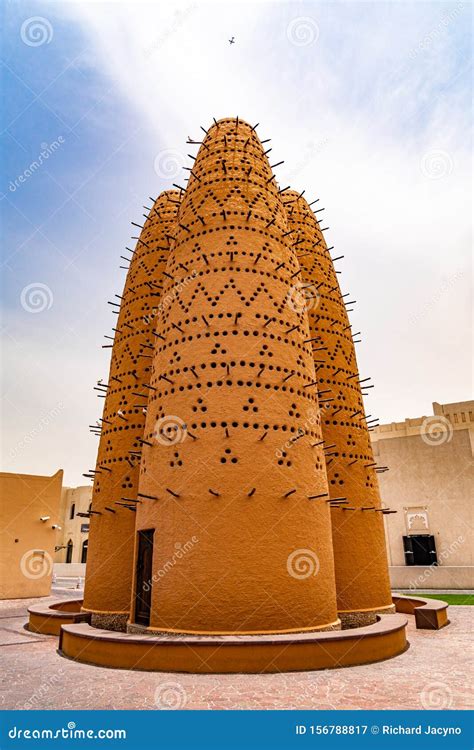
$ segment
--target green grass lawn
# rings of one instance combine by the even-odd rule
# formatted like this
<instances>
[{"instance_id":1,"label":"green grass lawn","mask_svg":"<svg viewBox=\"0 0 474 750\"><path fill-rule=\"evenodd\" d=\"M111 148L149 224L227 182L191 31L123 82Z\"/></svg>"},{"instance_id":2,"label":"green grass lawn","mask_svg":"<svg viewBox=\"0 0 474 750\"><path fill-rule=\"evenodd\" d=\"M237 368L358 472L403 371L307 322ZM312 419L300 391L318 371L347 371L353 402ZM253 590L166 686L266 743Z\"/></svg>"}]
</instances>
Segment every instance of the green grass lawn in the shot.
<instances>
[{"instance_id":1,"label":"green grass lawn","mask_svg":"<svg viewBox=\"0 0 474 750\"><path fill-rule=\"evenodd\" d=\"M437 599L453 605L474 605L474 594L429 594L417 591L412 591L410 592L403 592L405 595L414 597L419 596L432 599Z\"/></svg>"}]
</instances>

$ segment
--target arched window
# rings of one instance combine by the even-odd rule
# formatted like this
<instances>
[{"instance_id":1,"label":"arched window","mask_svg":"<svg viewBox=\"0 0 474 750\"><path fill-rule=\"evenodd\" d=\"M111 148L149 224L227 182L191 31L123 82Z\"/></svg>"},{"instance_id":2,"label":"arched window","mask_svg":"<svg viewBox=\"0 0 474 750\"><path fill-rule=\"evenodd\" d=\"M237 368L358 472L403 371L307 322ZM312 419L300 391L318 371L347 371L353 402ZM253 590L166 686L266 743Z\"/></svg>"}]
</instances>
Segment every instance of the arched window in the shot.
<instances>
[{"instance_id":1,"label":"arched window","mask_svg":"<svg viewBox=\"0 0 474 750\"><path fill-rule=\"evenodd\" d=\"M75 515L75 503L72 503L70 510L70 520L74 519Z\"/></svg>"},{"instance_id":2,"label":"arched window","mask_svg":"<svg viewBox=\"0 0 474 750\"><path fill-rule=\"evenodd\" d=\"M88 541L88 539L85 539L82 545L81 559L81 563L86 563L87 561Z\"/></svg>"},{"instance_id":3,"label":"arched window","mask_svg":"<svg viewBox=\"0 0 474 750\"><path fill-rule=\"evenodd\" d=\"M73 548L73 544L71 540L69 540L67 544L66 551L66 558L65 562L67 563L71 563L72 561Z\"/></svg>"}]
</instances>

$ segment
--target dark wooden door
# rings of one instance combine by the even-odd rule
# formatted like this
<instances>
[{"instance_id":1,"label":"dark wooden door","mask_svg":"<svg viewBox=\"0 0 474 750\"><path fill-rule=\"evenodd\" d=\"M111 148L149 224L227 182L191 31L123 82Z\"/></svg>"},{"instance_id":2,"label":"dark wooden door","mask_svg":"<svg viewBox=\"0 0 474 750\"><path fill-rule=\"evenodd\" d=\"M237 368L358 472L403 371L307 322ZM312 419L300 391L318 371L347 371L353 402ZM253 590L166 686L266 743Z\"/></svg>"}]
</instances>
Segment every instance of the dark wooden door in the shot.
<instances>
[{"instance_id":1,"label":"dark wooden door","mask_svg":"<svg viewBox=\"0 0 474 750\"><path fill-rule=\"evenodd\" d=\"M415 535L412 537L413 541L413 546L415 565L424 566L433 564L437 564L436 550L434 537L430 535Z\"/></svg>"},{"instance_id":2,"label":"dark wooden door","mask_svg":"<svg viewBox=\"0 0 474 750\"><path fill-rule=\"evenodd\" d=\"M430 535L413 535L403 537L404 548L406 564L421 566L437 565L437 556L434 536Z\"/></svg>"},{"instance_id":3,"label":"dark wooden door","mask_svg":"<svg viewBox=\"0 0 474 750\"><path fill-rule=\"evenodd\" d=\"M408 566L416 565L415 564L413 546L413 536L403 536L403 543L405 559L405 564Z\"/></svg>"},{"instance_id":4,"label":"dark wooden door","mask_svg":"<svg viewBox=\"0 0 474 750\"><path fill-rule=\"evenodd\" d=\"M152 566L154 530L143 530L138 532L138 544L136 568L135 620L135 622L145 625L149 625L150 619L151 596L152 586Z\"/></svg>"}]
</instances>

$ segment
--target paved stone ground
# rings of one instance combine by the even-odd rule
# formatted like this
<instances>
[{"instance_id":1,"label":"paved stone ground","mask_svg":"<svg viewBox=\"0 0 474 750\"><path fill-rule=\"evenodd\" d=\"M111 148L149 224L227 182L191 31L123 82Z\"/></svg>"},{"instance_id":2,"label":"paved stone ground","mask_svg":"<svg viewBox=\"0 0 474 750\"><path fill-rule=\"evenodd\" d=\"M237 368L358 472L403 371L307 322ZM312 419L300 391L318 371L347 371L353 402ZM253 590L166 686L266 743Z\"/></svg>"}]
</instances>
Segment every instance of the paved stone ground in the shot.
<instances>
[{"instance_id":1,"label":"paved stone ground","mask_svg":"<svg viewBox=\"0 0 474 750\"><path fill-rule=\"evenodd\" d=\"M469 662L473 607L450 606L451 625L440 631L415 631L413 617L408 617L410 649L402 655L384 662L358 667L312 672L260 675L200 675L138 672L106 669L73 662L57 655L57 638L29 633L23 626L27 620L26 607L35 601L47 602L47 599L0 601L0 652L2 664L0 709L159 709L176 708L199 709L465 709L472 707L472 666ZM55 592L51 600L62 598L77 598L78 592L69 591Z\"/></svg>"}]
</instances>

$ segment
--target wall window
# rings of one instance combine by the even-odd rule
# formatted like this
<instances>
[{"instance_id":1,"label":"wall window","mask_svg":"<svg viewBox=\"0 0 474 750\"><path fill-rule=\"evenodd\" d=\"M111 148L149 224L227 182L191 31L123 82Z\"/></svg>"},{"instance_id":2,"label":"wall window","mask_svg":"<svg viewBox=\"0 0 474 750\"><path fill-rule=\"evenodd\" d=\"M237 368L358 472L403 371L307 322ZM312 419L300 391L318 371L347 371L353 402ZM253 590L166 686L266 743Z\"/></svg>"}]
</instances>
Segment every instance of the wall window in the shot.
<instances>
[{"instance_id":1,"label":"wall window","mask_svg":"<svg viewBox=\"0 0 474 750\"><path fill-rule=\"evenodd\" d=\"M433 535L422 534L420 535L403 536L403 542L406 565L429 566L438 564L437 559L435 539Z\"/></svg>"},{"instance_id":2,"label":"wall window","mask_svg":"<svg viewBox=\"0 0 474 750\"><path fill-rule=\"evenodd\" d=\"M66 558L65 562L67 563L71 563L72 562L73 548L73 544L71 540L69 540L67 544L66 551Z\"/></svg>"},{"instance_id":3,"label":"wall window","mask_svg":"<svg viewBox=\"0 0 474 750\"><path fill-rule=\"evenodd\" d=\"M70 510L70 520L74 519L75 515L75 503L72 503Z\"/></svg>"},{"instance_id":4,"label":"wall window","mask_svg":"<svg viewBox=\"0 0 474 750\"><path fill-rule=\"evenodd\" d=\"M87 561L88 541L88 539L85 539L82 545L81 559L81 563L86 563Z\"/></svg>"}]
</instances>

